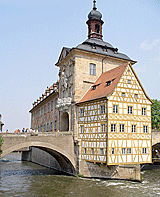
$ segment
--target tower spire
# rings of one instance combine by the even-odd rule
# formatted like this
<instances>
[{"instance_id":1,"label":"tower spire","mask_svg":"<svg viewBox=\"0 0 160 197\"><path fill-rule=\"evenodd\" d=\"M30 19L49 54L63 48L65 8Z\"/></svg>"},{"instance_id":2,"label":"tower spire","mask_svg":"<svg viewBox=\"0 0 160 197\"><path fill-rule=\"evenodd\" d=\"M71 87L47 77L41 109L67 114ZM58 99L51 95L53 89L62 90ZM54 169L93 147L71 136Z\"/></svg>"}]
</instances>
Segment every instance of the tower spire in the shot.
<instances>
[{"instance_id":1,"label":"tower spire","mask_svg":"<svg viewBox=\"0 0 160 197\"><path fill-rule=\"evenodd\" d=\"M96 5L96 0L94 0L93 3L93 10L97 10Z\"/></svg>"}]
</instances>

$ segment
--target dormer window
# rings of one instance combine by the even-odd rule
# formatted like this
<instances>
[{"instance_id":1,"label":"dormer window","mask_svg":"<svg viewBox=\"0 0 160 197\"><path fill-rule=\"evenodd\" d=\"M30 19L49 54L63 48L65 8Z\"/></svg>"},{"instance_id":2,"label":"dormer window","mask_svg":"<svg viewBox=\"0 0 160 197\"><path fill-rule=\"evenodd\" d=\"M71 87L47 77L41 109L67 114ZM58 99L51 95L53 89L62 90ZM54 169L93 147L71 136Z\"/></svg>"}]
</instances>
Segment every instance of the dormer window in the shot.
<instances>
[{"instance_id":1,"label":"dormer window","mask_svg":"<svg viewBox=\"0 0 160 197\"><path fill-rule=\"evenodd\" d=\"M113 81L108 81L106 82L107 86L110 86L112 82Z\"/></svg>"},{"instance_id":2,"label":"dormer window","mask_svg":"<svg viewBox=\"0 0 160 197\"><path fill-rule=\"evenodd\" d=\"M96 90L96 88L101 84L97 84L97 85L92 86L92 90Z\"/></svg>"},{"instance_id":3,"label":"dormer window","mask_svg":"<svg viewBox=\"0 0 160 197\"><path fill-rule=\"evenodd\" d=\"M92 49L96 49L96 46L94 45L92 45Z\"/></svg>"},{"instance_id":4,"label":"dormer window","mask_svg":"<svg viewBox=\"0 0 160 197\"><path fill-rule=\"evenodd\" d=\"M96 33L100 33L100 25L96 24L95 27L95 31Z\"/></svg>"}]
</instances>

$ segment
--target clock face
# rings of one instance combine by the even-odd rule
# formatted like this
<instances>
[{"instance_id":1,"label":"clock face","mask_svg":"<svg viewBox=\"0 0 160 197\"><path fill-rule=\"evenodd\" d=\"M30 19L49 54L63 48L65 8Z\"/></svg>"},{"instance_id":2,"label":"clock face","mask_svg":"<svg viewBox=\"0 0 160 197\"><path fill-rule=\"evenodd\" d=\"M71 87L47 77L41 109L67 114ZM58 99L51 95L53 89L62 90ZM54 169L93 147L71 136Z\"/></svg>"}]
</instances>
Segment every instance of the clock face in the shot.
<instances>
[{"instance_id":1,"label":"clock face","mask_svg":"<svg viewBox=\"0 0 160 197\"><path fill-rule=\"evenodd\" d=\"M67 57L66 56L66 50L64 50L63 53L63 58Z\"/></svg>"}]
</instances>

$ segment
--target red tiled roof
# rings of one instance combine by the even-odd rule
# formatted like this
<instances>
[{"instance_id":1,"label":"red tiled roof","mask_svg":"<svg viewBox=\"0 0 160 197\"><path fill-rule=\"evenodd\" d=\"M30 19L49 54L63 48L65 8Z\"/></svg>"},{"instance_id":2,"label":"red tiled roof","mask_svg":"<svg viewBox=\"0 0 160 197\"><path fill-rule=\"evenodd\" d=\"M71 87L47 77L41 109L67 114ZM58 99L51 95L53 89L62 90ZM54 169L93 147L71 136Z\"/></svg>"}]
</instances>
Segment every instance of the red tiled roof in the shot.
<instances>
[{"instance_id":1,"label":"red tiled roof","mask_svg":"<svg viewBox=\"0 0 160 197\"><path fill-rule=\"evenodd\" d=\"M109 96L114 90L118 83L124 71L128 64L129 63L126 63L122 65L106 72L101 74L100 76L97 80L90 88L82 98L83 99L79 100L77 104L85 102L102 98ZM111 83L108 87L107 85L107 81L108 82L111 81ZM96 86L96 88L94 91L93 87Z\"/></svg>"}]
</instances>

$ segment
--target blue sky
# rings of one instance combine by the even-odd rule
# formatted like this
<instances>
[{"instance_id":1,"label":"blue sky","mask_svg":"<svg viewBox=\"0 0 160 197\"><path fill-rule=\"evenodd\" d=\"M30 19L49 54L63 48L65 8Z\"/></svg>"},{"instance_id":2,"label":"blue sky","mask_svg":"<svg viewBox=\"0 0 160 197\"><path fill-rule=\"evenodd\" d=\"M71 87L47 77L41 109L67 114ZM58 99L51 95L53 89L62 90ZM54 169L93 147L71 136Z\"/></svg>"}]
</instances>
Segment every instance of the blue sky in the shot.
<instances>
[{"instance_id":1,"label":"blue sky","mask_svg":"<svg viewBox=\"0 0 160 197\"><path fill-rule=\"evenodd\" d=\"M9 131L13 131L18 128L30 128L30 116L29 111L32 107L32 103L46 90L47 86L51 86L58 78L58 69L55 65L63 46L70 47L75 47L87 38L87 28L86 23L88 14L92 8L92 0L83 0L79 1L71 0L66 1L62 0L57 1L53 0L0 0L0 24L1 28L0 35L0 101L0 112L2 115L2 121L5 123L4 130L9 129ZM134 66L136 73L149 97L160 99L160 0L106 0L97 0L98 11L102 13L104 22L103 29L103 39L119 49L119 52L125 53L132 59L138 61Z\"/></svg>"}]
</instances>

